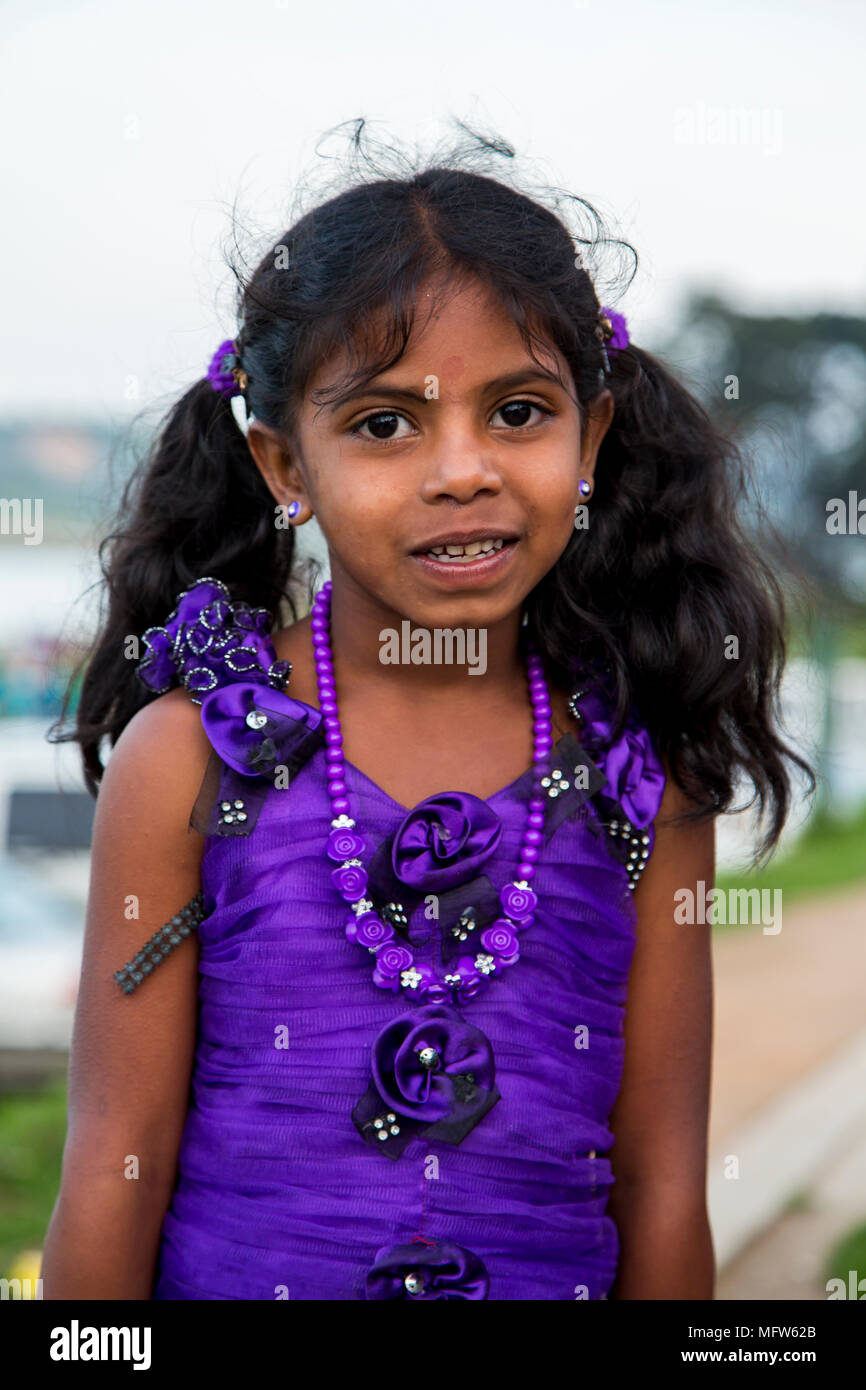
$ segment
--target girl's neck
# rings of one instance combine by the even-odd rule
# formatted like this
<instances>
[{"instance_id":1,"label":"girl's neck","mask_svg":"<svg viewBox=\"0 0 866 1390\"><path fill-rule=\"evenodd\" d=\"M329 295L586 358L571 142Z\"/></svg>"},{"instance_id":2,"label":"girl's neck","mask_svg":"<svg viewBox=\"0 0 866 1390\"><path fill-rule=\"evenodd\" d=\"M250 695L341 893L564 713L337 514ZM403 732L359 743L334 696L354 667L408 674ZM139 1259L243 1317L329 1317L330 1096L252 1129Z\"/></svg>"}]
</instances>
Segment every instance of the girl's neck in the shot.
<instances>
[{"instance_id":1,"label":"girl's neck","mask_svg":"<svg viewBox=\"0 0 866 1390\"><path fill-rule=\"evenodd\" d=\"M483 675L469 676L465 666L400 664L390 666L379 661L379 620L366 626L349 610L334 603L331 632L335 679L346 759L406 808L445 788L457 788L485 798L517 778L531 765L533 744L532 715L520 634L520 614L512 617L509 634L504 623L489 631L487 670ZM276 634L274 642L278 657L293 662L287 693L318 709L319 701L309 616ZM568 693L548 682L553 714L554 742L572 727L567 708ZM392 621L381 624L400 630L401 615L394 615Z\"/></svg>"},{"instance_id":2,"label":"girl's neck","mask_svg":"<svg viewBox=\"0 0 866 1390\"><path fill-rule=\"evenodd\" d=\"M337 683L343 690L400 691L406 701L438 702L444 698L454 701L475 703L482 692L490 702L525 692L525 659L521 637L522 610L516 610L491 625L413 623L397 611L373 601L349 587L334 588L331 605L331 645Z\"/></svg>"}]
</instances>

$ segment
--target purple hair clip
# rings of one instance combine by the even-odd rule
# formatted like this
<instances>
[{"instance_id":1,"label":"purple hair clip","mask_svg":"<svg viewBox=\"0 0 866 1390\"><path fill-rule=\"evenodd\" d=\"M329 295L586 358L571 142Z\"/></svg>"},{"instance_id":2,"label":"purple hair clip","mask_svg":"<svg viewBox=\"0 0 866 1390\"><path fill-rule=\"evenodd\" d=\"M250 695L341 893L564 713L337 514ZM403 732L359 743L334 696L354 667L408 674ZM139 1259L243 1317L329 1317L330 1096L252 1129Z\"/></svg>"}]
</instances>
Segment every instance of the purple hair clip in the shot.
<instances>
[{"instance_id":1,"label":"purple hair clip","mask_svg":"<svg viewBox=\"0 0 866 1390\"><path fill-rule=\"evenodd\" d=\"M601 306L598 326L596 330L601 342L606 372L610 370L609 354L623 349L628 346L630 339L626 318L617 311L608 306Z\"/></svg>"},{"instance_id":2,"label":"purple hair clip","mask_svg":"<svg viewBox=\"0 0 866 1390\"><path fill-rule=\"evenodd\" d=\"M228 399L244 391L247 385L247 375L241 365L235 340L225 340L214 353L207 371L207 378L214 390Z\"/></svg>"},{"instance_id":3,"label":"purple hair clip","mask_svg":"<svg viewBox=\"0 0 866 1390\"><path fill-rule=\"evenodd\" d=\"M607 330L607 339L606 346L608 351L615 350L620 350L628 346L630 339L628 331L626 318L617 311L607 306L601 306L601 319L602 327Z\"/></svg>"}]
</instances>

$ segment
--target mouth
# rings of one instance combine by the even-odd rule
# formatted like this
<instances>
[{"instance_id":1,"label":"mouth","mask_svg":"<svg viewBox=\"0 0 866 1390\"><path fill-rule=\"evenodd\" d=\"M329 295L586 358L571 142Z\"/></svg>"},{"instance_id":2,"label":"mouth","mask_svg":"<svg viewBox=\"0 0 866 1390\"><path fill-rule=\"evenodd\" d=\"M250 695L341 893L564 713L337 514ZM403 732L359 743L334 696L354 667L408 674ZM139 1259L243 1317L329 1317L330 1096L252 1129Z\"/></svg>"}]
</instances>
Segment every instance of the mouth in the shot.
<instances>
[{"instance_id":1,"label":"mouth","mask_svg":"<svg viewBox=\"0 0 866 1390\"><path fill-rule=\"evenodd\" d=\"M481 557L496 553L506 544L514 543L510 538L496 537L498 538L487 538L466 543L445 543L431 546L422 553L430 558L439 560L444 563L466 563Z\"/></svg>"},{"instance_id":2,"label":"mouth","mask_svg":"<svg viewBox=\"0 0 866 1390\"><path fill-rule=\"evenodd\" d=\"M481 539L464 542L446 542L431 545L428 549L413 552L411 558L421 565L427 573L451 582L466 581L500 572L509 564L518 542L516 537L489 536Z\"/></svg>"}]
</instances>

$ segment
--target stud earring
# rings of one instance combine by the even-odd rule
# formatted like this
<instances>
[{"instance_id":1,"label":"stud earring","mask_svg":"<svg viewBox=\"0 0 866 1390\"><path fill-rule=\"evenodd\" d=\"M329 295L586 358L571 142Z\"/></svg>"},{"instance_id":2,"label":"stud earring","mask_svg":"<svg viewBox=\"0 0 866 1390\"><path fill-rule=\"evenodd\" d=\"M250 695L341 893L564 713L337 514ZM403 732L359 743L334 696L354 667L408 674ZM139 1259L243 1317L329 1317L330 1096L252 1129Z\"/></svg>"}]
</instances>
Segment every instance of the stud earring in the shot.
<instances>
[{"instance_id":1,"label":"stud earring","mask_svg":"<svg viewBox=\"0 0 866 1390\"><path fill-rule=\"evenodd\" d=\"M589 497L592 492L592 487L591 483L584 479L580 479L578 486L580 494L585 497Z\"/></svg>"},{"instance_id":2,"label":"stud earring","mask_svg":"<svg viewBox=\"0 0 866 1390\"><path fill-rule=\"evenodd\" d=\"M298 500L294 500L287 506L287 515L289 519L294 519L300 511L301 505Z\"/></svg>"}]
</instances>

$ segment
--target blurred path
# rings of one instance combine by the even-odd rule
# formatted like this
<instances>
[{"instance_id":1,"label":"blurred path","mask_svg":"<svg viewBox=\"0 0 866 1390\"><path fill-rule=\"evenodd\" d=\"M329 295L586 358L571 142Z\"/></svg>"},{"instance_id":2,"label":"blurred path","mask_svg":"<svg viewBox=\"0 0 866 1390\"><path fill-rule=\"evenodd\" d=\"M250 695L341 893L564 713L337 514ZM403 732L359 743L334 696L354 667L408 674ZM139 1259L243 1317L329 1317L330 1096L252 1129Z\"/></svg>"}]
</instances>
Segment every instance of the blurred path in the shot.
<instances>
[{"instance_id":1,"label":"blurred path","mask_svg":"<svg viewBox=\"0 0 866 1390\"><path fill-rule=\"evenodd\" d=\"M866 883L830 895L801 901L785 911L783 902L782 928L778 935L763 935L761 925L715 929L713 950L715 983L713 1076L709 1150L718 1149L727 1136L755 1116L787 1086L805 1077L812 1068L827 1060L866 1025Z\"/></svg>"},{"instance_id":2,"label":"blurred path","mask_svg":"<svg viewBox=\"0 0 866 1390\"><path fill-rule=\"evenodd\" d=\"M730 1263L717 1279L716 1300L827 1300L825 1264L830 1251L855 1226L866 1225L866 1120L862 1120L850 1139L827 1163L817 1177L803 1205L785 1215ZM859 1278L866 1278L866 1268L858 1271ZM847 1271L838 1271L847 1281Z\"/></svg>"},{"instance_id":3,"label":"blurred path","mask_svg":"<svg viewBox=\"0 0 866 1390\"><path fill-rule=\"evenodd\" d=\"M764 936L760 925L718 931L714 942L715 996L714 1054L708 1194L720 1269L718 1298L824 1298L823 1263L830 1245L850 1228L866 1221L866 884L806 901L783 913L781 933ZM800 1197L797 1211L785 1212L793 1197ZM740 1165L736 1176L731 1176L732 1158Z\"/></svg>"}]
</instances>

